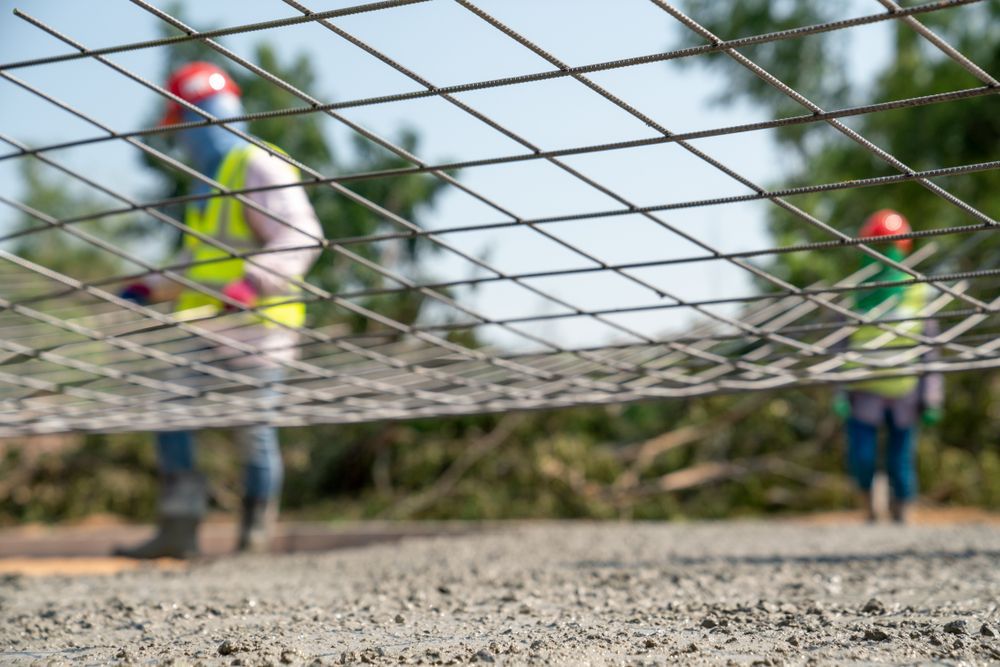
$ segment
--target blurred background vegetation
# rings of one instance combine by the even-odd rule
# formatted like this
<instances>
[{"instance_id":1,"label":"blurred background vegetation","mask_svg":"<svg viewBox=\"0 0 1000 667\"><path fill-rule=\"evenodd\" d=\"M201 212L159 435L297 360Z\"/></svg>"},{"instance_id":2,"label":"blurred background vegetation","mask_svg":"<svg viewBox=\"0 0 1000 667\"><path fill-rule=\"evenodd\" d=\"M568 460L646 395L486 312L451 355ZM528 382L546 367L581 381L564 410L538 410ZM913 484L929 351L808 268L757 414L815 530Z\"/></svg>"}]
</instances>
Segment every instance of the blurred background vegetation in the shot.
<instances>
[{"instance_id":1,"label":"blurred background vegetation","mask_svg":"<svg viewBox=\"0 0 1000 667\"><path fill-rule=\"evenodd\" d=\"M302 517L474 519L520 517L667 518L710 517L841 508L853 505L852 489L844 473L842 428L830 409L832 389L817 387L768 394L728 395L653 403L463 418L288 429L281 433L287 468L284 508ZM155 462L150 434L52 436L0 443L0 523L79 519L98 512L148 520L154 512ZM893 63L866 87L851 80L844 36L838 32L746 48L745 54L826 109L978 86L979 81L937 52L901 22L894 22ZM949 375L945 421L920 433L919 464L923 496L933 502L1000 508L1000 372ZM994 96L854 118L848 124L916 170L992 160L1000 140L1000 117ZM967 215L912 182L889 187L798 196L793 203L843 229L855 228L869 212L885 206L900 209L920 229L970 224ZM790 158L785 185L794 186L893 173L892 168L820 123L786 127L775 135ZM335 155L314 115L254 123L249 130L327 174L401 167L405 161L359 138L350 157ZM790 3L744 0L737 4L689 0L684 6L718 35L734 37L822 21L835 11L828 2ZM992 0L960 13L946 12L920 17L989 72L1000 72L1000 2ZM417 176L352 183L351 189L409 219L419 219L440 194L440 180ZM801 114L803 109L775 89L717 56L693 59L692 67L724 68L730 84L718 94L720 105L747 99L778 117ZM14 251L50 267L85 266L96 276L117 268L109 257L51 233L24 236ZM56 216L97 208L102 202L25 161L26 204ZM206 431L199 451L220 509L238 506L238 456L225 431ZM856 251L777 255L767 267L798 285L839 279L857 265ZM309 191L328 236L355 236L379 232L384 224L368 210L322 186ZM382 276L326 254L308 279L330 290L381 287ZM432 244L402 242L353 247L361 255L419 278ZM941 184L993 216L1000 208L1000 171L950 178ZM968 270L997 264L998 236L987 232L979 243L947 255L962 236L939 238L948 260L935 270ZM298 99L248 73L235 72L249 111L297 106ZM259 46L256 63L306 91L313 85L312 65L304 56L283 63L269 44ZM768 225L780 245L823 240L819 233L775 206ZM426 308L421 294L409 293L374 298L365 306L411 322ZM88 222L99 237L114 223L122 243L154 232L148 221ZM319 304L310 311L315 324L341 323L358 332L374 325ZM161 197L187 192L191 183L152 159L147 165L162 175ZM194 58L227 62L195 41L172 53L167 69ZM420 137L403 128L395 142L417 153ZM154 147L170 150L167 136L150 139ZM699 44L695 36L671 47ZM982 20L967 21L974 10Z\"/></svg>"}]
</instances>

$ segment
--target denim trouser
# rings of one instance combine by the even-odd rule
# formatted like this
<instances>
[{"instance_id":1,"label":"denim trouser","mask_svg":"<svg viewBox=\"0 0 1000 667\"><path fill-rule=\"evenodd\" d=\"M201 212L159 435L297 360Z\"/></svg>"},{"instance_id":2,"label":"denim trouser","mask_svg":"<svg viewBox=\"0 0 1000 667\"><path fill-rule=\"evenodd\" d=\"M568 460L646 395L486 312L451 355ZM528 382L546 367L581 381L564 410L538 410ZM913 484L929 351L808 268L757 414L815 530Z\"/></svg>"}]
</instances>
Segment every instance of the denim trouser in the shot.
<instances>
[{"instance_id":1,"label":"denim trouser","mask_svg":"<svg viewBox=\"0 0 1000 667\"><path fill-rule=\"evenodd\" d=\"M917 478L915 462L916 428L896 428L890 409L885 411L885 423L888 429L888 439L886 467L890 485L894 497L903 500L911 500L917 493ZM850 471L859 487L865 491L870 491L877 464L878 442L878 427L870 425L851 417L847 423L848 447L848 464Z\"/></svg>"},{"instance_id":2,"label":"denim trouser","mask_svg":"<svg viewBox=\"0 0 1000 667\"><path fill-rule=\"evenodd\" d=\"M279 496L283 479L283 468L277 432L274 427L263 425L233 428L234 438L244 456L244 496L253 500L268 500ZM188 430L157 433L157 446L160 469L165 473L195 470L194 434ZM256 374L268 380L277 381L282 377L281 369L260 369Z\"/></svg>"}]
</instances>

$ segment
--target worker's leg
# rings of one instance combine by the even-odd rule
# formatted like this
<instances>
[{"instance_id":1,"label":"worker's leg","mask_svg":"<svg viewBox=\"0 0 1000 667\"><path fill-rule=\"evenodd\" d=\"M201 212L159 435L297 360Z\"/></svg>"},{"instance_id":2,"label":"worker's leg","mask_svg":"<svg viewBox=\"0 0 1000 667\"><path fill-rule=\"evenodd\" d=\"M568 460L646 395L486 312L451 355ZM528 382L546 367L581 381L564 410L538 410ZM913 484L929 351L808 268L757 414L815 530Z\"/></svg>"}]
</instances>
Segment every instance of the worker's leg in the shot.
<instances>
[{"instance_id":1,"label":"worker's leg","mask_svg":"<svg viewBox=\"0 0 1000 667\"><path fill-rule=\"evenodd\" d=\"M234 435L237 443L243 453L245 467L243 509L238 549L246 551L265 551L269 548L278 511L283 480L283 467L277 430L271 426L263 424L236 429ZM265 368L257 370L256 374L269 381L279 381L284 376L280 368ZM255 397L259 399L275 398L275 393L264 390Z\"/></svg>"},{"instance_id":2,"label":"worker's leg","mask_svg":"<svg viewBox=\"0 0 1000 667\"><path fill-rule=\"evenodd\" d=\"M245 457L244 492L247 498L265 501L280 496L283 479L283 468L277 432L274 427L259 425L235 429L235 438Z\"/></svg>"},{"instance_id":3,"label":"worker's leg","mask_svg":"<svg viewBox=\"0 0 1000 667\"><path fill-rule=\"evenodd\" d=\"M852 418L847 420L848 452L848 463L850 472L859 488L863 491L870 491L876 469L878 429L875 427Z\"/></svg>"},{"instance_id":4,"label":"worker's leg","mask_svg":"<svg viewBox=\"0 0 1000 667\"><path fill-rule=\"evenodd\" d=\"M901 523L907 521L910 506L917 493L916 449L917 437L917 427L901 428L896 426L890 413L888 421L889 431L887 458L887 468L892 494L890 509L894 520Z\"/></svg>"},{"instance_id":5,"label":"worker's leg","mask_svg":"<svg viewBox=\"0 0 1000 667\"><path fill-rule=\"evenodd\" d=\"M878 445L878 428L870 425L853 418L847 420L848 458L848 468L862 495L862 499L868 520L872 521L876 518L872 494L872 485L876 468Z\"/></svg>"},{"instance_id":6,"label":"worker's leg","mask_svg":"<svg viewBox=\"0 0 1000 667\"><path fill-rule=\"evenodd\" d=\"M164 557L185 558L198 555L197 534L199 524L206 510L207 502L207 490L203 479L195 469L193 434L189 432L169 432L156 434L160 473L160 485L157 524L157 532L151 539L134 547L117 549L116 554L134 558L159 558Z\"/></svg>"},{"instance_id":7,"label":"worker's leg","mask_svg":"<svg viewBox=\"0 0 1000 667\"><path fill-rule=\"evenodd\" d=\"M276 428L261 425L236 429L235 438L245 456L244 495L238 547L241 551L263 552L269 549L277 516L283 477L283 469Z\"/></svg>"},{"instance_id":8,"label":"worker's leg","mask_svg":"<svg viewBox=\"0 0 1000 667\"><path fill-rule=\"evenodd\" d=\"M193 435L190 431L174 431L156 433L157 448L159 464L161 472L169 473L195 470L195 461Z\"/></svg>"}]
</instances>

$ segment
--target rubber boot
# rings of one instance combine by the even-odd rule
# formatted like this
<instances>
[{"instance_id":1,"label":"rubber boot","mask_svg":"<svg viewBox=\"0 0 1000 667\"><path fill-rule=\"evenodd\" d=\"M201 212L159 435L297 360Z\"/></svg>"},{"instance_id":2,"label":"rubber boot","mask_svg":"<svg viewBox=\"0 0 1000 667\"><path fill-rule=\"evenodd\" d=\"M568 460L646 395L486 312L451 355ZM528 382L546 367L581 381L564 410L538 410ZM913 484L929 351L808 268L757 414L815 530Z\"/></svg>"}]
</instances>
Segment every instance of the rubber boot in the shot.
<instances>
[{"instance_id":1,"label":"rubber boot","mask_svg":"<svg viewBox=\"0 0 1000 667\"><path fill-rule=\"evenodd\" d=\"M863 507L865 521L868 523L876 523L878 516L877 508L874 494L870 491L863 491L861 494L862 509Z\"/></svg>"},{"instance_id":2,"label":"rubber boot","mask_svg":"<svg viewBox=\"0 0 1000 667\"><path fill-rule=\"evenodd\" d=\"M243 503L237 550L246 553L266 553L270 551L277 521L278 509L278 503L276 499L271 500L251 498L244 498Z\"/></svg>"},{"instance_id":3,"label":"rubber boot","mask_svg":"<svg viewBox=\"0 0 1000 667\"><path fill-rule=\"evenodd\" d=\"M890 500L890 514L893 521L898 524L906 524L910 522L911 518L911 504L909 501L900 499L894 496Z\"/></svg>"},{"instance_id":4,"label":"rubber boot","mask_svg":"<svg viewBox=\"0 0 1000 667\"><path fill-rule=\"evenodd\" d=\"M188 559L199 555L197 535L199 525L207 509L207 488L202 476L194 471L168 474L162 477L157 526L157 533L149 540L133 547L117 547L113 554L120 556L139 559L169 558Z\"/></svg>"}]
</instances>

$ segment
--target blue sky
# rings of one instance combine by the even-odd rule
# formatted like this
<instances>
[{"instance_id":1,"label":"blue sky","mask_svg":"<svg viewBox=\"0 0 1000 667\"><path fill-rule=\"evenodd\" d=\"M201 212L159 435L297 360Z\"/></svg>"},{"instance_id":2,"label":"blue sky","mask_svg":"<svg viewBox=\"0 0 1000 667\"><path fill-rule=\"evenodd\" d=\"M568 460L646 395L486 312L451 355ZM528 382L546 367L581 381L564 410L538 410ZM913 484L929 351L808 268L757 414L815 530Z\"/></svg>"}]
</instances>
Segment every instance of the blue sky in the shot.
<instances>
[{"instance_id":1,"label":"blue sky","mask_svg":"<svg viewBox=\"0 0 1000 667\"><path fill-rule=\"evenodd\" d=\"M438 86L548 70L550 65L452 1L436 1L336 20L337 25L400 61ZM647 0L479 0L478 5L569 64L580 65L664 51L692 41L675 21ZM560 80L462 94L460 99L546 150L655 136L655 132L577 82ZM10 13L16 6L91 48L157 37L157 18L126 1L1 0L0 63L68 52L68 47ZM594 80L671 130L688 131L766 119L762 112L746 105L720 106L710 102L725 90L723 77L702 68L660 63L591 75ZM641 206L747 192L741 185L670 144L566 159L567 163ZM312 95L326 102L415 90L420 86L318 25L308 25L223 37L221 43L247 57L260 39L271 41L285 58L303 51L312 57L320 78ZM431 99L350 110L344 115L383 136L394 137L404 125L417 129L422 138L420 157L429 163L523 153L525 149L443 101ZM157 96L94 61L81 61L16 70L12 74L64 100L119 131L138 128L161 107ZM464 183L528 218L617 208L621 205L543 161L468 170L459 176ZM552 232L610 263L664 259L698 253L692 245L638 215L549 226ZM587 266L588 261L527 229L449 235L447 240L472 253L484 254L501 270L516 272ZM92 136L101 132L0 79L0 132L32 145ZM664 213L662 218L724 250L757 248L768 244L762 221L768 204L755 203ZM751 289L746 274L720 262L644 270L636 274L691 300L745 294ZM52 155L139 199L149 195L150 184L135 149L115 142ZM533 284L583 308L649 305L659 301L653 293L608 273L536 280ZM778 184L789 159L777 152L767 131L697 141L695 145L759 183ZM186 14L195 28L249 23L298 14L279 0L185 1ZM514 285L496 285L462 297L490 318L561 310ZM499 222L503 217L459 191L451 191L435 209L424 212L421 223L432 228ZM576 319L533 326L530 331L565 344L582 346L629 339L597 322ZM883 25L855 30L856 77L870 77L886 59L888 32ZM691 321L692 313L666 311L613 318L648 335L684 326ZM161 48L111 55L113 61L157 82L163 74ZM455 257L440 253L426 269L442 280L474 275L471 265ZM12 159L0 162L0 193L16 197L20 189ZM878 2L844 1L844 16L879 12ZM326 131L346 151L348 130L327 118ZM314 12L350 5L356 2L305 0ZM10 211L0 207L0 228L11 219ZM497 336L496 341L513 345L511 337Z\"/></svg>"}]
</instances>

